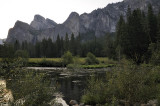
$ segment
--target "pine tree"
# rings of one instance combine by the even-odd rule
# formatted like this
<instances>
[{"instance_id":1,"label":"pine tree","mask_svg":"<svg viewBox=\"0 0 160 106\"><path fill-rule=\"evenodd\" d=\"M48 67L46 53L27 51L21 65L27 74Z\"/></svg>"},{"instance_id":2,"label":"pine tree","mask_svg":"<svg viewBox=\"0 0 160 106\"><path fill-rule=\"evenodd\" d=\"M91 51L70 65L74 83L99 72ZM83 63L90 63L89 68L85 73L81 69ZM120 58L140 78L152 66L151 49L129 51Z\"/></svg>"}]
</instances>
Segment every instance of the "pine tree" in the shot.
<instances>
[{"instance_id":1,"label":"pine tree","mask_svg":"<svg viewBox=\"0 0 160 106\"><path fill-rule=\"evenodd\" d=\"M14 50L16 51L20 49L20 44L18 40L16 40L14 44Z\"/></svg>"},{"instance_id":2,"label":"pine tree","mask_svg":"<svg viewBox=\"0 0 160 106\"><path fill-rule=\"evenodd\" d=\"M47 41L46 56L47 57L51 58L53 54L53 47L52 49L53 45L52 47L52 41L50 37Z\"/></svg>"},{"instance_id":3,"label":"pine tree","mask_svg":"<svg viewBox=\"0 0 160 106\"><path fill-rule=\"evenodd\" d=\"M47 40L45 39L43 39L41 43L41 54L42 52L41 57L46 57L46 53L47 45Z\"/></svg>"},{"instance_id":4,"label":"pine tree","mask_svg":"<svg viewBox=\"0 0 160 106\"><path fill-rule=\"evenodd\" d=\"M120 48L119 49L123 50L123 52L128 58L132 59L138 64L142 62L143 60L142 58L144 54L147 50L149 44L148 41L148 36L146 36L143 26L143 15L141 11L142 10L136 9L138 10L135 10L128 15L131 15L126 17L128 17L127 20L126 27L122 18L121 17L117 27L117 38L116 42L117 41Z\"/></svg>"},{"instance_id":5,"label":"pine tree","mask_svg":"<svg viewBox=\"0 0 160 106\"><path fill-rule=\"evenodd\" d=\"M148 34L150 38L150 42L152 43L156 43L157 31L157 24L156 15L155 17L152 7L151 3L150 5L149 3L148 8L147 20L148 26L147 24L148 28Z\"/></svg>"},{"instance_id":6,"label":"pine tree","mask_svg":"<svg viewBox=\"0 0 160 106\"><path fill-rule=\"evenodd\" d=\"M61 57L64 53L64 41L62 36L60 41L61 43Z\"/></svg>"},{"instance_id":7,"label":"pine tree","mask_svg":"<svg viewBox=\"0 0 160 106\"><path fill-rule=\"evenodd\" d=\"M121 15L118 24L117 22L116 33L116 47L118 48L116 48L118 56L119 62L121 58L121 55L123 43L128 43L124 41L126 38L125 39L126 35L126 30L125 25L126 27L125 22L122 15Z\"/></svg>"},{"instance_id":8,"label":"pine tree","mask_svg":"<svg viewBox=\"0 0 160 106\"><path fill-rule=\"evenodd\" d=\"M76 50L75 46L76 46L74 34L72 33L71 35L70 46L69 45L71 53L74 55L76 54L76 52L75 48Z\"/></svg>"},{"instance_id":9,"label":"pine tree","mask_svg":"<svg viewBox=\"0 0 160 106\"><path fill-rule=\"evenodd\" d=\"M55 53L57 53L57 57L60 57L61 55L61 42L59 34L58 34L56 42L56 48L57 52Z\"/></svg>"},{"instance_id":10,"label":"pine tree","mask_svg":"<svg viewBox=\"0 0 160 106\"><path fill-rule=\"evenodd\" d=\"M157 42L159 42L160 44L160 11L159 9L159 13L157 17L157 24L158 22L157 28L158 26L157 35Z\"/></svg>"},{"instance_id":11,"label":"pine tree","mask_svg":"<svg viewBox=\"0 0 160 106\"><path fill-rule=\"evenodd\" d=\"M80 32L79 34L76 38L76 52L77 54L75 55L81 55L81 37Z\"/></svg>"},{"instance_id":12,"label":"pine tree","mask_svg":"<svg viewBox=\"0 0 160 106\"><path fill-rule=\"evenodd\" d=\"M35 57L36 57L40 58L41 56L41 47L40 42L37 42L35 45Z\"/></svg>"},{"instance_id":13,"label":"pine tree","mask_svg":"<svg viewBox=\"0 0 160 106\"><path fill-rule=\"evenodd\" d=\"M66 53L69 49L69 40L68 33L66 33L64 44L64 50Z\"/></svg>"}]
</instances>

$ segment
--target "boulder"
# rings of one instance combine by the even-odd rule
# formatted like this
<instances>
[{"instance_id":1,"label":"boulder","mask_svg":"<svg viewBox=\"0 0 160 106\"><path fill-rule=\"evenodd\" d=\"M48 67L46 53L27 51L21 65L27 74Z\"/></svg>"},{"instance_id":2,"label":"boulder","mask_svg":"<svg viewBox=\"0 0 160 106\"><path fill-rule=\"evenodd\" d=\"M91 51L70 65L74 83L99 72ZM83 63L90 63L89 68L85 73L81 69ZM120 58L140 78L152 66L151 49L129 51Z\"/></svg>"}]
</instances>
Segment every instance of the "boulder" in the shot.
<instances>
[{"instance_id":1,"label":"boulder","mask_svg":"<svg viewBox=\"0 0 160 106\"><path fill-rule=\"evenodd\" d=\"M78 102L75 100L71 100L69 103L71 106L78 105Z\"/></svg>"}]
</instances>

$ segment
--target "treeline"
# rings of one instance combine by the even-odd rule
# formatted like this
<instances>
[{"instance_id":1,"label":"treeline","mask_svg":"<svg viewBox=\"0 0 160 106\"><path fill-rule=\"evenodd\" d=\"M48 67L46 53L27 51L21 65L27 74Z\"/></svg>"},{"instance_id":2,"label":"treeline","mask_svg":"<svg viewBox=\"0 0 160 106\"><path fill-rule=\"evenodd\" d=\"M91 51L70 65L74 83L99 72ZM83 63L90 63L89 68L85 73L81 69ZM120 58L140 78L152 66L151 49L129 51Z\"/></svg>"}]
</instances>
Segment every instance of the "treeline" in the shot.
<instances>
[{"instance_id":1,"label":"treeline","mask_svg":"<svg viewBox=\"0 0 160 106\"><path fill-rule=\"evenodd\" d=\"M115 43L117 52L117 56L118 56L120 60L122 57L122 55L124 55L128 58L131 59L138 64L144 62L148 63L152 58L156 59L159 54L158 52L160 48L160 11L158 15L154 14L153 9L151 5L148 6L148 11L149 12L145 13L139 9L138 9L131 11L131 9L129 7L128 10L126 19L122 16L121 16L119 21L117 24L116 39Z\"/></svg>"},{"instance_id":2,"label":"treeline","mask_svg":"<svg viewBox=\"0 0 160 106\"><path fill-rule=\"evenodd\" d=\"M29 55L29 57L35 58L40 58L44 57L46 58L61 57L68 51L70 51L74 57L75 56L86 57L87 53L90 52L97 56L98 57L105 57L112 54L110 50L113 46L113 44L114 34L106 34L106 36L100 37L98 38L94 36L90 37L90 34L89 36L85 35L80 35L79 33L79 36L75 37L73 33L70 38L68 34L65 34L67 35L63 38L58 35L57 38L57 39L54 43L50 38L48 39L44 39L40 42L36 42L36 44L28 43L27 41L20 43L16 40L14 44L12 46L14 50L14 52L21 50L27 51ZM91 40L86 40L86 39L90 39Z\"/></svg>"}]
</instances>

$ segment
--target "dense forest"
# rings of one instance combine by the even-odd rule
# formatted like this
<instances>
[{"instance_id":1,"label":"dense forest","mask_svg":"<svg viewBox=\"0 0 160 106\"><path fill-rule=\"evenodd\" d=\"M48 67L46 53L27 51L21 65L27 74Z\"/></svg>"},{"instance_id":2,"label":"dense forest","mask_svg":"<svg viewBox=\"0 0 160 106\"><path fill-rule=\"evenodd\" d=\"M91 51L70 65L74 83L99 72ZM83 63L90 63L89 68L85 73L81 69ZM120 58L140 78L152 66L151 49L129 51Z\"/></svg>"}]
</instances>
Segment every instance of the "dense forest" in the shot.
<instances>
[{"instance_id":1,"label":"dense forest","mask_svg":"<svg viewBox=\"0 0 160 106\"><path fill-rule=\"evenodd\" d=\"M90 52L97 56L98 57L110 57L112 53L113 56L114 48L113 42L115 35L114 33L110 34L106 34L106 35L101 37L97 37L90 34L94 34L91 32L86 35L80 35L76 37L75 37L73 33L69 39L69 36L66 32L66 35L64 39L59 36L58 34L57 39L54 43L50 38L48 39L44 39L40 42L38 42L35 44L30 43L26 42L26 41L21 44L16 40L14 44L8 45L9 44L1 45L1 50L3 47L4 46L10 46L13 50L15 52L18 50L23 50L29 53L29 57L35 58L46 58L61 57L65 52L69 51L75 56L86 57L87 53ZM2 57L2 51L0 56Z\"/></svg>"}]
</instances>

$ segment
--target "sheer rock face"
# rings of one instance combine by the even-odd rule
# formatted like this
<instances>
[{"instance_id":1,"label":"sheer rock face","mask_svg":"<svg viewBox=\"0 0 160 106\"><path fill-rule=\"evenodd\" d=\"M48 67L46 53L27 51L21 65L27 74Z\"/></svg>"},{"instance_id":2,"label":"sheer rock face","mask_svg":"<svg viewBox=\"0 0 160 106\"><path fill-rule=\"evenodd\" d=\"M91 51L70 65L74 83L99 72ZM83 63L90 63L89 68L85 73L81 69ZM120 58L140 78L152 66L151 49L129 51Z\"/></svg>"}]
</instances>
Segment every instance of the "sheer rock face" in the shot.
<instances>
[{"instance_id":1,"label":"sheer rock face","mask_svg":"<svg viewBox=\"0 0 160 106\"><path fill-rule=\"evenodd\" d=\"M160 0L124 0L124 1L117 3L107 5L105 8L95 10L88 14L86 13L79 15L78 13L74 12L71 13L68 18L65 22L61 24L57 24L53 21L49 19L45 19L45 18L39 15L35 15L34 19L31 23L30 25L19 21L16 22L15 26L11 29L9 31L7 39L7 42L14 42L15 40L19 40L20 42L25 41L35 43L36 41L40 41L45 38L47 39L50 38L54 41L56 40L58 33L60 37L64 37L66 34L71 35L73 32L76 37L79 33L86 33L91 32L89 31L95 32L95 36L99 36L103 35L108 32L115 32L116 30L116 24L119 19L119 16L122 15L125 17L129 5L133 11L133 9L135 9L139 8L142 10L147 11L148 3L151 3L153 7L153 10L157 13L159 9L160 5Z\"/></svg>"},{"instance_id":2,"label":"sheer rock face","mask_svg":"<svg viewBox=\"0 0 160 106\"><path fill-rule=\"evenodd\" d=\"M63 23L64 26L69 28L70 31L76 35L78 35L79 31L80 32L79 28L80 30L80 17L78 13L74 12L72 12L69 16L67 20Z\"/></svg>"},{"instance_id":3,"label":"sheer rock face","mask_svg":"<svg viewBox=\"0 0 160 106\"><path fill-rule=\"evenodd\" d=\"M25 41L29 42L33 42L32 41L34 38L34 34L33 36L34 30L35 29L28 24L20 21L17 21L14 26L14 27L9 30L8 35L6 42L12 43L16 41L17 40L19 40L19 42Z\"/></svg>"}]
</instances>

